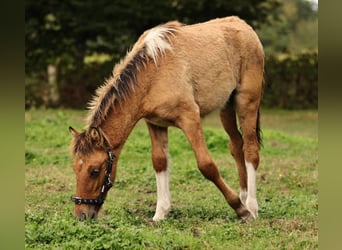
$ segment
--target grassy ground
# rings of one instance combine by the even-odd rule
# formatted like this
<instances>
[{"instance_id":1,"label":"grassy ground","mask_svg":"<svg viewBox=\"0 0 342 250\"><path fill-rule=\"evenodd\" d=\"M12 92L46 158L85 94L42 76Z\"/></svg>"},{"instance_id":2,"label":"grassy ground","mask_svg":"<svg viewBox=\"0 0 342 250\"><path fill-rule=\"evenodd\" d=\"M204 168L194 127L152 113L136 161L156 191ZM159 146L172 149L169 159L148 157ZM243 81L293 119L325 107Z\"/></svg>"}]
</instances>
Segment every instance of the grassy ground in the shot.
<instances>
[{"instance_id":1,"label":"grassy ground","mask_svg":"<svg viewBox=\"0 0 342 250\"><path fill-rule=\"evenodd\" d=\"M203 178L197 169L194 156L183 134L178 129L170 128L170 153L172 157L171 187L172 201L172 212L166 220L158 223L152 223L156 200L156 188L155 179L151 164L150 145L147 129L143 123L139 123L127 141L120 157L116 181L105 202L102 213L97 221L77 221L72 214L73 205L70 201L70 196L75 193L75 178L71 166L69 147L71 138L68 132L69 124L79 129L83 128L85 112L68 110L33 110L25 113L26 154L25 189L26 198L25 211L25 241L27 249L318 249L318 146L317 131L318 115L316 111L282 111L266 110L262 112L262 121L264 145L261 151L261 161L257 178L258 185L257 189L260 209L258 220L242 225L237 219L234 211L228 206L215 186ZM215 114L204 119L204 129L209 149L227 183L237 190L238 182L235 164L226 147L228 140Z\"/></svg>"}]
</instances>

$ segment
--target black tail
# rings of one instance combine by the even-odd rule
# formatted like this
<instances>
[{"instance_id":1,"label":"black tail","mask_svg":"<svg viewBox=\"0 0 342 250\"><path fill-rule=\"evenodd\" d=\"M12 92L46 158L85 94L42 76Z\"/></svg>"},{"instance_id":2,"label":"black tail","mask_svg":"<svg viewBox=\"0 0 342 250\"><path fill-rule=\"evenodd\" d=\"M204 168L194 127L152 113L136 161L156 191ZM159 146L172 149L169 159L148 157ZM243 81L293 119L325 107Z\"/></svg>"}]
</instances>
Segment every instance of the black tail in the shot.
<instances>
[{"instance_id":1,"label":"black tail","mask_svg":"<svg viewBox=\"0 0 342 250\"><path fill-rule=\"evenodd\" d=\"M256 129L257 139L259 144L259 148L263 146L262 133L260 126L260 106L259 106L257 114Z\"/></svg>"}]
</instances>

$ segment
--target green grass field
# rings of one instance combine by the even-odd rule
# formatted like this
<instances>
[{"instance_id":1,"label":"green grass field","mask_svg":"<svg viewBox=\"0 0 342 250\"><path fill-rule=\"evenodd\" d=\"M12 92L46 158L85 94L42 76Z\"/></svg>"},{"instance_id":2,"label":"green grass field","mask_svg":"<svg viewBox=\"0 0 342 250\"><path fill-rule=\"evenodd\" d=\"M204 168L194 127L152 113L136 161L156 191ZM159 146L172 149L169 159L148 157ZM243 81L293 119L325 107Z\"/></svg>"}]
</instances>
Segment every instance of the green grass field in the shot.
<instances>
[{"instance_id":1,"label":"green grass field","mask_svg":"<svg viewBox=\"0 0 342 250\"><path fill-rule=\"evenodd\" d=\"M25 172L25 249L318 249L318 142L317 133L318 113L314 111L282 111L266 110L262 112L261 124L263 129L264 146L261 151L261 162L258 170L257 183L258 198L260 210L258 219L242 225L234 212L226 203L223 197L213 184L203 178L197 168L193 152L181 131L174 128L169 129L170 154L172 158L170 183L172 199L172 211L166 220L156 223L152 222L156 201L156 189L155 178L151 162L150 143L147 129L143 122L136 126L125 145L119 160L116 181L108 196L98 220L94 221L87 220L80 222L72 216L73 205L69 197L75 193L75 178L71 165L69 125L81 130L84 126L85 111L61 110L33 110L25 112L25 161L26 165ZM220 125L217 115L213 114L204 120L203 125L208 147L224 178L229 185L238 191L238 179L234 161L227 149L228 138Z\"/></svg>"}]
</instances>

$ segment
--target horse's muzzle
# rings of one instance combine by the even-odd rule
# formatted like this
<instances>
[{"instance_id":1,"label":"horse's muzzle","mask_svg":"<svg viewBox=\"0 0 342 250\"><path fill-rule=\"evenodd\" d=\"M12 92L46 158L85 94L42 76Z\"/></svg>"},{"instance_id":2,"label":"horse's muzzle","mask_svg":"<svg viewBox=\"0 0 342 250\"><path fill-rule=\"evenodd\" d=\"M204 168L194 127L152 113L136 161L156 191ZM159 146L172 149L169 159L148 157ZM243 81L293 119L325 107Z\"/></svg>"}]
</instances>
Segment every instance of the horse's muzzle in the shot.
<instances>
[{"instance_id":1,"label":"horse's muzzle","mask_svg":"<svg viewBox=\"0 0 342 250\"><path fill-rule=\"evenodd\" d=\"M93 207L95 206L83 205L76 205L75 208L75 212L74 210L75 217L76 217L82 221L88 219L96 219L98 214L98 212L96 208Z\"/></svg>"}]
</instances>

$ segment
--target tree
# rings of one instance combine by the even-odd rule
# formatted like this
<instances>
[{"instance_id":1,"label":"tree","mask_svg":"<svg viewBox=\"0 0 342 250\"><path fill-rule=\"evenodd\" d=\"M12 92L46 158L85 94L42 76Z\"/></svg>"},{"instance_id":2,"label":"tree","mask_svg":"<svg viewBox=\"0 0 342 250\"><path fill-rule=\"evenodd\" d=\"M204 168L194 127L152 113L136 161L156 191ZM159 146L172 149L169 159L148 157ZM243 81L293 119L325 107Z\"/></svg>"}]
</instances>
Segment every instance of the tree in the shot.
<instances>
[{"instance_id":1,"label":"tree","mask_svg":"<svg viewBox=\"0 0 342 250\"><path fill-rule=\"evenodd\" d=\"M286 53L290 52L294 53L298 53L304 50L317 50L318 44L318 16L317 9L313 8L312 4L306 0L285 0L280 8L277 9L275 14L278 18L277 20L270 16L271 20L267 23L263 23L258 29L257 31L263 43L267 55L273 55L281 53Z\"/></svg>"}]
</instances>

